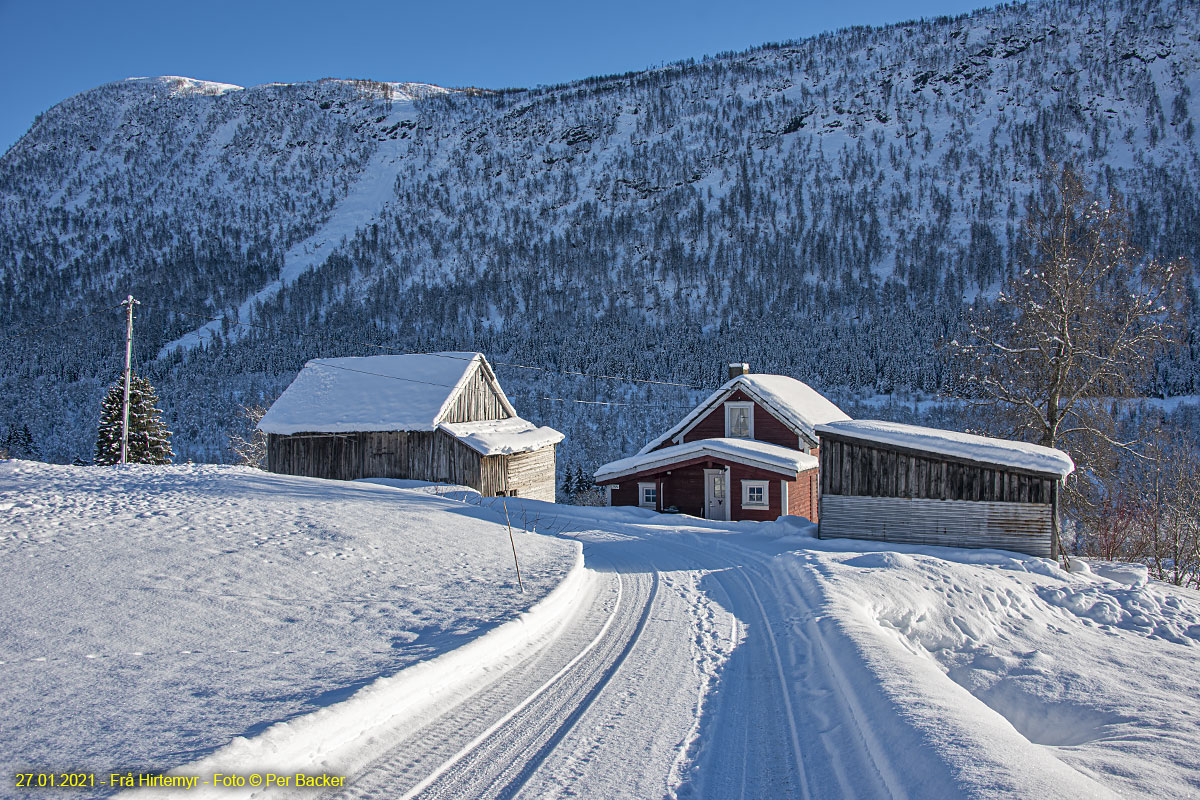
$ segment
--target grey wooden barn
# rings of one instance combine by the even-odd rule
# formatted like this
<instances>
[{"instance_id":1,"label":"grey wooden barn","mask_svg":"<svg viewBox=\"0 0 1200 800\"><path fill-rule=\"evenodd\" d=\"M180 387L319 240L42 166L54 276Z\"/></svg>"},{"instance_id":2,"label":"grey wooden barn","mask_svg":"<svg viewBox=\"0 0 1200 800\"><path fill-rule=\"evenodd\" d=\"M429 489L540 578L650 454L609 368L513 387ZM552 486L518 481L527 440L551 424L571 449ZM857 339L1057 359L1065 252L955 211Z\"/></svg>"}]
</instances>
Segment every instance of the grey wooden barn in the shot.
<instances>
[{"instance_id":1,"label":"grey wooden barn","mask_svg":"<svg viewBox=\"0 0 1200 800\"><path fill-rule=\"evenodd\" d=\"M268 435L268 470L277 473L346 480L370 477L410 479L470 486L485 496L521 496L553 502L555 498L555 446L564 435L520 418L501 388L489 364L481 353L448 352L310 360L257 426Z\"/></svg>"},{"instance_id":2,"label":"grey wooden barn","mask_svg":"<svg viewBox=\"0 0 1200 800\"><path fill-rule=\"evenodd\" d=\"M1056 557L1058 501L1061 481L1075 468L1069 456L1059 450L1019 442L875 420L851 420L818 425L821 492L818 534L820 538L849 538L961 547L1006 549L1044 557Z\"/></svg>"}]
</instances>

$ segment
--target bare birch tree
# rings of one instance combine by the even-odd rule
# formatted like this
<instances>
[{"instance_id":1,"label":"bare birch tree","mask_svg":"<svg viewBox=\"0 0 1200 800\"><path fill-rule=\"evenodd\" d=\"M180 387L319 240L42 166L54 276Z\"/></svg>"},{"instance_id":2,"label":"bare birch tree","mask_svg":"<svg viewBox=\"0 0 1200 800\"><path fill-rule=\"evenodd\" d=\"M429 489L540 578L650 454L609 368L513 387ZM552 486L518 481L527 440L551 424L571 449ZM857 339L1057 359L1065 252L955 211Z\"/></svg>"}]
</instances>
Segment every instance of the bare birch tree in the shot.
<instances>
[{"instance_id":1,"label":"bare birch tree","mask_svg":"<svg viewBox=\"0 0 1200 800\"><path fill-rule=\"evenodd\" d=\"M229 436L229 447L237 457L239 465L249 466L265 470L267 466L267 435L256 426L267 411L267 407L256 405L248 406L240 405L238 415L248 429L246 434L235 432Z\"/></svg>"},{"instance_id":2,"label":"bare birch tree","mask_svg":"<svg viewBox=\"0 0 1200 800\"><path fill-rule=\"evenodd\" d=\"M1120 451L1133 443L1119 439L1111 410L1114 400L1138 394L1157 354L1177 342L1182 334L1187 298L1185 287L1191 264L1182 258L1167 262L1145 257L1130 241L1128 212L1116 197L1105 204L1086 191L1078 175L1068 165L1046 174L1039 197L1030 204L1017 256L1019 268L992 304L981 304L974 313L966 338L951 343L961 363L960 385L966 398L994 414L990 425L999 432L1050 447L1065 448L1077 462L1079 478L1068 488L1069 501L1078 504L1103 495L1103 490L1092 492L1115 467Z\"/></svg>"}]
</instances>

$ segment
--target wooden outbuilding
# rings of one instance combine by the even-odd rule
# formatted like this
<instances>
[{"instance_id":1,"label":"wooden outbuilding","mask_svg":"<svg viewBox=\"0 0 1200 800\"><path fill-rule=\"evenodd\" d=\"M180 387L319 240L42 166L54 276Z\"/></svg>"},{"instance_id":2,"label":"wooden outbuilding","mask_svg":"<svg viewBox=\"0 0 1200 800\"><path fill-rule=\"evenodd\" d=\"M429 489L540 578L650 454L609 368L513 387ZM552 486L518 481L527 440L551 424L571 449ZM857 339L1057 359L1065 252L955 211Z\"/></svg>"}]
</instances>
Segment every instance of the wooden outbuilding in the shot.
<instances>
[{"instance_id":1,"label":"wooden outbuilding","mask_svg":"<svg viewBox=\"0 0 1200 800\"><path fill-rule=\"evenodd\" d=\"M1057 557L1058 492L1062 481L1075 467L1069 456L1060 450L1019 442L877 420L848 420L815 426L820 440L820 538L849 538L958 547L1003 549L1046 557Z\"/></svg>"},{"instance_id":2,"label":"wooden outbuilding","mask_svg":"<svg viewBox=\"0 0 1200 800\"><path fill-rule=\"evenodd\" d=\"M553 502L555 498L555 446L564 436L551 428L537 426L519 417L482 354L467 352L434 353L311 360L263 417L258 427L268 434L268 468L270 472L344 480L373 477L409 479L469 486L485 496L521 496Z\"/></svg>"},{"instance_id":3,"label":"wooden outbuilding","mask_svg":"<svg viewBox=\"0 0 1200 800\"><path fill-rule=\"evenodd\" d=\"M818 519L817 437L813 426L825 421L848 419L840 409L801 381L786 376L749 373L747 364L732 364L728 381L685 417L635 455L602 466L594 473L597 485L607 487L609 505L637 506L658 511L673 511L716 520L772 520L788 514Z\"/></svg>"}]
</instances>

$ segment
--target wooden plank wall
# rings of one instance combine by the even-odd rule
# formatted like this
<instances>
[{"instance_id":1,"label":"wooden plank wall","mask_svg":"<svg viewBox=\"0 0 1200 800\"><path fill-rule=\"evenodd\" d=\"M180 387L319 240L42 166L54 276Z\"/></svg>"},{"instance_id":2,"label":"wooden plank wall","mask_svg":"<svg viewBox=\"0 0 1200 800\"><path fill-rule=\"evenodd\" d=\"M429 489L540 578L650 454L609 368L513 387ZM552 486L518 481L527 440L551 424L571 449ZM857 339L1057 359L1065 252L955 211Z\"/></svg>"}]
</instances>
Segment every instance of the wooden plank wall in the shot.
<instances>
[{"instance_id":1,"label":"wooden plank wall","mask_svg":"<svg viewBox=\"0 0 1200 800\"><path fill-rule=\"evenodd\" d=\"M342 480L350 480L367 477L405 478L470 486L482 492L481 455L442 431L395 431L339 434L300 434L289 436L271 434L268 438L268 468L270 472Z\"/></svg>"},{"instance_id":2,"label":"wooden plank wall","mask_svg":"<svg viewBox=\"0 0 1200 800\"><path fill-rule=\"evenodd\" d=\"M823 435L819 453L822 495L889 497L984 501L1041 504L1051 504L1054 478L997 466L989 467L932 454L921 454L866 443L841 440Z\"/></svg>"},{"instance_id":3,"label":"wooden plank wall","mask_svg":"<svg viewBox=\"0 0 1200 800\"><path fill-rule=\"evenodd\" d=\"M822 495L820 502L819 538L848 538L903 543L971 548L997 548L1052 558L1052 505L1045 504L832 495Z\"/></svg>"},{"instance_id":4,"label":"wooden plank wall","mask_svg":"<svg viewBox=\"0 0 1200 800\"><path fill-rule=\"evenodd\" d=\"M507 456L507 489L511 495L536 499L551 502L555 502L555 445L549 445L538 450Z\"/></svg>"},{"instance_id":5,"label":"wooden plank wall","mask_svg":"<svg viewBox=\"0 0 1200 800\"><path fill-rule=\"evenodd\" d=\"M451 423L503 419L507 419L511 416L493 387L488 370L480 364L455 398L442 421Z\"/></svg>"}]
</instances>

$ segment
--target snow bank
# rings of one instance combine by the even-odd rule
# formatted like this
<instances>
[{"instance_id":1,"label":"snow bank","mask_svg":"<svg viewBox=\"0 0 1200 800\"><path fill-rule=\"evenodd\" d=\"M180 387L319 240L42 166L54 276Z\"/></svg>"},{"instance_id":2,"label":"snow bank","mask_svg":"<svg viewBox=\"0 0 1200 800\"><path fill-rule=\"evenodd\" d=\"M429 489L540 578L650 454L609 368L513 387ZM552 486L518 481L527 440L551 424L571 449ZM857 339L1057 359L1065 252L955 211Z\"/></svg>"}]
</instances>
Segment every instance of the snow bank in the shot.
<instances>
[{"instance_id":1,"label":"snow bank","mask_svg":"<svg viewBox=\"0 0 1200 800\"><path fill-rule=\"evenodd\" d=\"M834 434L839 436L963 458L968 460L1007 466L1066 477L1074 470L1074 463L1066 453L1056 449L1021 442L879 420L848 420L817 425L816 432Z\"/></svg>"},{"instance_id":2,"label":"snow bank","mask_svg":"<svg viewBox=\"0 0 1200 800\"><path fill-rule=\"evenodd\" d=\"M1200 785L1200 721L1194 712L1194 698L1199 695L1200 594L1172 587L1107 579L1096 570L1066 573L1044 559L944 548L853 546L851 553L825 542L814 542L781 559L778 569L798 582L815 581L820 590L820 608L848 643L840 658L846 671L858 670L865 695L877 694L876 719L898 714L907 723L893 747L934 747L955 775L964 795L1041 797L1192 796Z\"/></svg>"},{"instance_id":3,"label":"snow bank","mask_svg":"<svg viewBox=\"0 0 1200 800\"><path fill-rule=\"evenodd\" d=\"M549 638L586 603L596 574L583 567L582 549L577 542L575 564L560 584L547 597L516 618L452 651L375 681L343 702L287 722L280 722L254 738L240 737L203 760L171 770L170 775L248 774L267 771L290 775L300 772L345 775L378 755L370 746L373 740L392 742L398 732L410 733L419 729L435 712L440 713L469 696L473 687L485 680L494 670L503 669ZM202 786L188 796L207 797L264 796L266 790L247 788L242 792ZM133 798L173 797L173 793L138 790L121 794Z\"/></svg>"},{"instance_id":4,"label":"snow bank","mask_svg":"<svg viewBox=\"0 0 1200 800\"><path fill-rule=\"evenodd\" d=\"M499 632L544 627L546 610L522 617L579 567L577 543L515 530L527 594L518 592L507 531L494 511L426 493L383 486L273 475L245 468L210 466L84 468L0 461L0 568L5 576L0 601L0 719L0 772L10 776L19 768L162 770L204 757L238 737L247 739L282 722L269 740L282 747L284 729L308 730L299 720L318 709L333 708L376 680L427 663L485 636L484 654L501 650Z\"/></svg>"}]
</instances>

